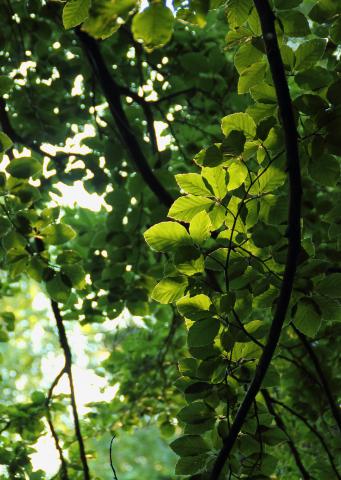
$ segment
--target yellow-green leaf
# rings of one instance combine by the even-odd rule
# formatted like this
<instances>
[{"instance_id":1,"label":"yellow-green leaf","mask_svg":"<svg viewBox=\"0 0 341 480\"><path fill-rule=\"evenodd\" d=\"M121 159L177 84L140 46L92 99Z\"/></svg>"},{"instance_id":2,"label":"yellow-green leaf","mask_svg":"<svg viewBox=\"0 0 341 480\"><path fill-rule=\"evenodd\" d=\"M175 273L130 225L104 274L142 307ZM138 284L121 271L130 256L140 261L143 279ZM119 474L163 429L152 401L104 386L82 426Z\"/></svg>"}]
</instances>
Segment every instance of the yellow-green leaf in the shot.
<instances>
[{"instance_id":1,"label":"yellow-green leaf","mask_svg":"<svg viewBox=\"0 0 341 480\"><path fill-rule=\"evenodd\" d=\"M153 3L143 11L135 15L132 22L132 30L135 40L143 42L145 48L149 51L164 45L170 40L173 31L174 17L172 11L161 3Z\"/></svg>"}]
</instances>

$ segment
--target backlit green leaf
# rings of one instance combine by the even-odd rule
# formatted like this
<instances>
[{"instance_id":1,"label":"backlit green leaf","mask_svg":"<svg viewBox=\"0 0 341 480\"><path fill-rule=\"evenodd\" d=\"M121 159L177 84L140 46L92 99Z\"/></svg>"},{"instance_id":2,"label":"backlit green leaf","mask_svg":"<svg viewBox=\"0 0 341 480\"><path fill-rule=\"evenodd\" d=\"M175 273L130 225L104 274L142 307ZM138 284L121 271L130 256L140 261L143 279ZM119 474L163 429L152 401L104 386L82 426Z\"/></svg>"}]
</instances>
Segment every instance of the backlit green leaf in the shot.
<instances>
[{"instance_id":1,"label":"backlit green leaf","mask_svg":"<svg viewBox=\"0 0 341 480\"><path fill-rule=\"evenodd\" d=\"M206 179L209 184L214 195L217 199L222 200L225 196L227 192L227 188L226 171L224 168L218 166L216 167L202 167L202 176Z\"/></svg>"},{"instance_id":2,"label":"backlit green leaf","mask_svg":"<svg viewBox=\"0 0 341 480\"><path fill-rule=\"evenodd\" d=\"M267 67L267 63L260 61L262 62L257 62L252 64L252 65L241 72L238 83L238 93L240 94L249 93L250 88L262 82L264 77L265 72Z\"/></svg>"},{"instance_id":3,"label":"backlit green leaf","mask_svg":"<svg viewBox=\"0 0 341 480\"><path fill-rule=\"evenodd\" d=\"M142 41L146 49L152 50L166 44L171 38L173 30L174 17L172 11L161 3L151 3L145 10L135 15L132 24L132 32L136 40Z\"/></svg>"},{"instance_id":4,"label":"backlit green leaf","mask_svg":"<svg viewBox=\"0 0 341 480\"><path fill-rule=\"evenodd\" d=\"M326 40L320 39L314 39L303 43L299 45L295 53L296 60L295 65L295 70L304 70L310 67L315 66L316 62L323 56L326 46Z\"/></svg>"},{"instance_id":5,"label":"backlit green leaf","mask_svg":"<svg viewBox=\"0 0 341 480\"><path fill-rule=\"evenodd\" d=\"M247 20L249 14L252 7L252 3L251 0L228 0L226 5L227 17L229 24L232 28L239 27Z\"/></svg>"},{"instance_id":6,"label":"backlit green leaf","mask_svg":"<svg viewBox=\"0 0 341 480\"><path fill-rule=\"evenodd\" d=\"M174 176L179 186L185 193L190 194L196 195L211 196L212 194L205 184L201 175L194 173L190 173L186 174L179 174Z\"/></svg>"},{"instance_id":7,"label":"backlit green leaf","mask_svg":"<svg viewBox=\"0 0 341 480\"><path fill-rule=\"evenodd\" d=\"M251 139L255 137L256 131L256 126L254 121L250 115L243 113L235 113L222 118L222 130L225 136L229 135L233 130L241 131L245 134L246 138Z\"/></svg>"},{"instance_id":8,"label":"backlit green leaf","mask_svg":"<svg viewBox=\"0 0 341 480\"><path fill-rule=\"evenodd\" d=\"M58 224L54 224L50 225L41 231L44 238L49 244L54 245L59 245L71 240L76 236L76 232L68 225L60 223Z\"/></svg>"},{"instance_id":9,"label":"backlit green leaf","mask_svg":"<svg viewBox=\"0 0 341 480\"><path fill-rule=\"evenodd\" d=\"M192 297L187 296L180 299L177 303L177 309L181 315L192 320L201 320L205 318L209 315L209 310L212 304L210 298L203 294L199 294Z\"/></svg>"},{"instance_id":10,"label":"backlit green leaf","mask_svg":"<svg viewBox=\"0 0 341 480\"><path fill-rule=\"evenodd\" d=\"M178 276L176 277L168 277L161 280L154 288L151 295L151 298L163 304L172 303L181 298L184 294L188 284L188 282L185 276Z\"/></svg>"},{"instance_id":11,"label":"backlit green leaf","mask_svg":"<svg viewBox=\"0 0 341 480\"><path fill-rule=\"evenodd\" d=\"M175 202L174 202L169 211L168 216L177 220L181 221L190 222L194 216L204 210L206 211L214 205L214 201L210 199L204 197L189 195L178 198Z\"/></svg>"},{"instance_id":12,"label":"backlit green leaf","mask_svg":"<svg viewBox=\"0 0 341 480\"><path fill-rule=\"evenodd\" d=\"M144 237L146 241L150 247L157 251L165 251L180 247L182 245L190 245L192 242L190 237L187 231L184 226L176 222L161 222L151 227L144 233Z\"/></svg>"},{"instance_id":13,"label":"backlit green leaf","mask_svg":"<svg viewBox=\"0 0 341 480\"><path fill-rule=\"evenodd\" d=\"M205 267L204 258L200 251L194 247L190 247L184 246L175 253L174 259L174 263L178 271L186 275L190 276L199 273L203 272Z\"/></svg>"},{"instance_id":14,"label":"backlit green leaf","mask_svg":"<svg viewBox=\"0 0 341 480\"><path fill-rule=\"evenodd\" d=\"M69 29L81 24L88 17L89 13L89 9L91 4L91 0L68 0L63 9L63 16L62 14L64 29Z\"/></svg>"},{"instance_id":15,"label":"backlit green leaf","mask_svg":"<svg viewBox=\"0 0 341 480\"><path fill-rule=\"evenodd\" d=\"M244 182L247 177L248 173L247 168L243 162L237 160L229 165L228 169L229 177L228 190L230 191L240 187Z\"/></svg>"},{"instance_id":16,"label":"backlit green leaf","mask_svg":"<svg viewBox=\"0 0 341 480\"><path fill-rule=\"evenodd\" d=\"M189 230L190 235L194 242L200 245L201 244L210 237L210 234L212 227L211 221L209 216L206 211L202 211L193 217L190 223Z\"/></svg>"}]
</instances>

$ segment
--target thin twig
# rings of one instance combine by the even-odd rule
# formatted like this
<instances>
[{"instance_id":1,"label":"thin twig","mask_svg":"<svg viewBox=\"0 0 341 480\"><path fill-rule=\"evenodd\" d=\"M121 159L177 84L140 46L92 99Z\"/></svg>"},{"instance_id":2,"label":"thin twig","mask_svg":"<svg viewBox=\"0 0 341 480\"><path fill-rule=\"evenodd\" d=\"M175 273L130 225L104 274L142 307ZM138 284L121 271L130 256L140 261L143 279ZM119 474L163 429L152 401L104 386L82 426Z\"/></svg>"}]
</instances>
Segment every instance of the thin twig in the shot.
<instances>
[{"instance_id":1,"label":"thin twig","mask_svg":"<svg viewBox=\"0 0 341 480\"><path fill-rule=\"evenodd\" d=\"M277 427L284 432L288 439L288 445L290 449L295 460L296 465L302 476L303 480L309 480L312 478L304 466L297 448L288 432L282 419L278 413L275 410L272 404L272 400L266 389L262 389L261 393L262 393L264 399L268 409L272 416L274 417Z\"/></svg>"}]
</instances>

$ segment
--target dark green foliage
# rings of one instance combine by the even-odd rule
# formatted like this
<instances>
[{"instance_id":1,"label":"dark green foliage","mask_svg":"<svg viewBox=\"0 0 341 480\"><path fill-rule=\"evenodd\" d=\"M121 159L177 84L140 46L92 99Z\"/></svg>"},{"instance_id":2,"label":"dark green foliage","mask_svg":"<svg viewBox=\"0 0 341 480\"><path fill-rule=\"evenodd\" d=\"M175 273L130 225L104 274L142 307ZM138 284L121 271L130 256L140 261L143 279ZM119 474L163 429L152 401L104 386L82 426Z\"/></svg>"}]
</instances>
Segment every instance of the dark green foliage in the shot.
<instances>
[{"instance_id":1,"label":"dark green foliage","mask_svg":"<svg viewBox=\"0 0 341 480\"><path fill-rule=\"evenodd\" d=\"M285 270L291 225L287 215L289 188L283 119L278 109L278 86L270 69L257 10L251 0L200 2L151 3L142 11L135 0L70 0L63 2L5 1L1 22L0 131L0 343L3 397L0 412L0 478L47 479L46 472L32 470L30 455L38 439L50 431L59 447L60 470L53 479L111 478L107 453L111 434L127 430L115 443L118 478L165 480L177 475L194 480L207 480L255 374L272 323ZM339 68L340 14L335 1L272 0L272 7L282 61L286 72L297 130L303 189L300 248L294 284L279 343L259 391L236 438L220 478L260 479L341 478L340 405L341 234L340 221L340 89ZM91 401L78 426L73 396L48 391L55 378L41 379L41 364L50 351L62 353L66 376L72 385L71 362L77 363L76 346L67 340L78 323L88 337L87 354L90 368L118 390L113 400ZM66 204L59 198L61 185L73 187L82 182L86 192L102 197L99 212ZM42 315L33 313L30 294L44 291L52 309ZM43 329L46 341L39 351L32 347L37 325ZM170 474L174 452L165 453L162 436L179 457L174 474ZM32 378L20 392L16 390L21 373ZM137 445L144 465L134 464ZM156 444L164 460L151 455Z\"/></svg>"}]
</instances>

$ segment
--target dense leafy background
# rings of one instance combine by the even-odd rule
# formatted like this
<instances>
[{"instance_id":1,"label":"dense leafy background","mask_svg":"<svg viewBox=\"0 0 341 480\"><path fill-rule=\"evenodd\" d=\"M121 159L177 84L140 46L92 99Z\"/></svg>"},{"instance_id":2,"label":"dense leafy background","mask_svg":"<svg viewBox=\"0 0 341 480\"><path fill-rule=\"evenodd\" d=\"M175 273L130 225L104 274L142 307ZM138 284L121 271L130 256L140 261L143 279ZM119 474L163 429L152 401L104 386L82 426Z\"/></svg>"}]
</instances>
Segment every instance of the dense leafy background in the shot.
<instances>
[{"instance_id":1,"label":"dense leafy background","mask_svg":"<svg viewBox=\"0 0 341 480\"><path fill-rule=\"evenodd\" d=\"M287 213L288 191L282 126L256 11L250 0L174 2L171 8L155 1L142 10L134 0L70 0L66 2L1 0L0 144L1 148L0 199L0 342L1 359L0 460L2 478L50 478L45 471L33 471L30 456L38 439L49 432L48 420L54 424L67 462L69 479L84 478L72 421L69 395L57 390L48 404L48 391L64 361L50 301L61 313L76 366L81 363L118 391L114 398L94 399L79 414L92 479L112 478L108 455L110 439L115 433L114 462L120 479L175 479L175 473L194 480L207 477L252 376L271 322L284 269L288 234ZM280 343L264 383L225 468L222 478L340 479L341 442L338 425L341 386L340 345L341 296L339 186L340 79L339 72L340 15L336 1L273 0L272 5L277 18L277 33L297 121L303 188L302 246L292 298ZM102 207L97 211L63 204L60 187L81 184L88 193L102 197ZM44 358L58 358L56 371L44 371ZM166 140L161 146L157 121ZM82 337L82 352L76 347ZM74 370L76 388L78 370Z\"/></svg>"}]
</instances>

